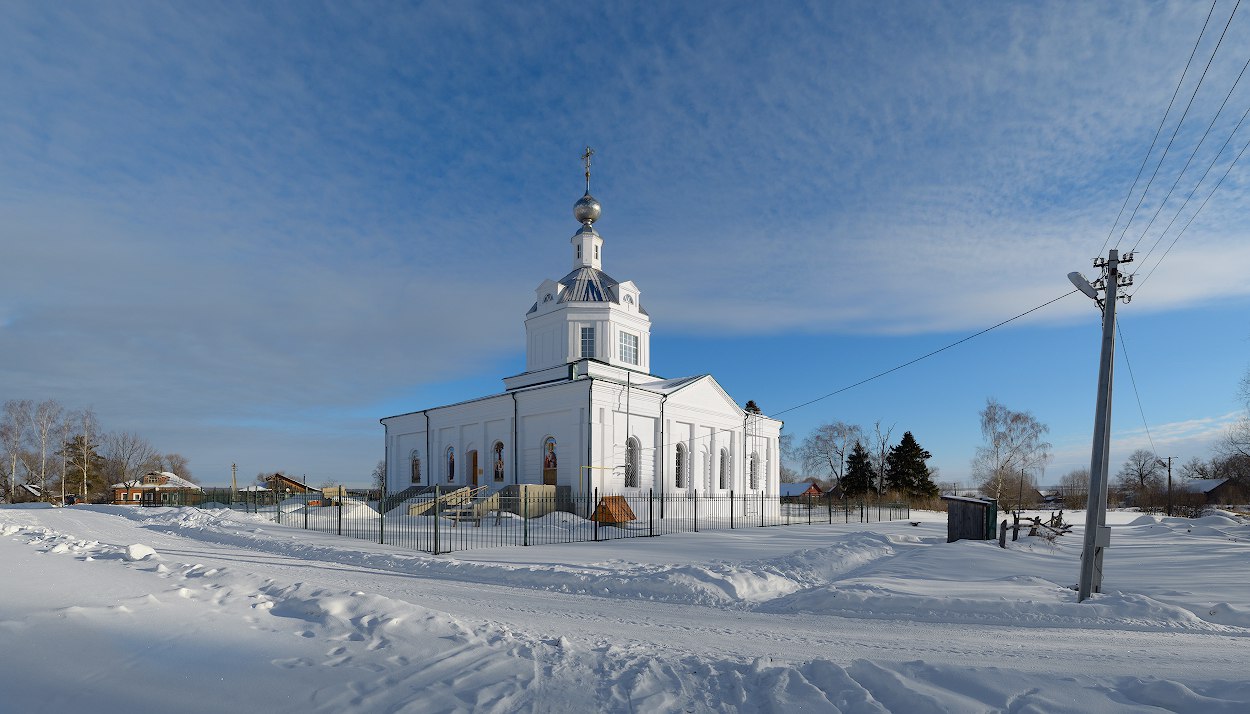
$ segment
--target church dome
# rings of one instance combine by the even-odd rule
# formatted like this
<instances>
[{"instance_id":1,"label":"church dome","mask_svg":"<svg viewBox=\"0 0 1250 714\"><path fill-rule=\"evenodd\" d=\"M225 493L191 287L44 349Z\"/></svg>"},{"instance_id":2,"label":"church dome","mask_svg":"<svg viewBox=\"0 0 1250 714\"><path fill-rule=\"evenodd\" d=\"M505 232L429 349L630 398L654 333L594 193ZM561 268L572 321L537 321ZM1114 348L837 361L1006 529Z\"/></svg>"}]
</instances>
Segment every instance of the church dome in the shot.
<instances>
[{"instance_id":1,"label":"church dome","mask_svg":"<svg viewBox=\"0 0 1250 714\"><path fill-rule=\"evenodd\" d=\"M601 216L601 204L587 191L584 196L575 203L573 213L576 220L580 223L587 225L593 224Z\"/></svg>"}]
</instances>

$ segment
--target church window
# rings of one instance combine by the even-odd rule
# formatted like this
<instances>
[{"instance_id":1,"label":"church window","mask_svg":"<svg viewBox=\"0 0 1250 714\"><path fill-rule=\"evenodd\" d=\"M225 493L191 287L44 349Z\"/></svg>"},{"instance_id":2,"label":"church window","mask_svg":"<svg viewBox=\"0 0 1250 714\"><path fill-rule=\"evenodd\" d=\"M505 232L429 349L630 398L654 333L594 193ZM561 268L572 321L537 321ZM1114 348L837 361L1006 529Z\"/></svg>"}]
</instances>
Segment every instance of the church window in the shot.
<instances>
[{"instance_id":1,"label":"church window","mask_svg":"<svg viewBox=\"0 0 1250 714\"><path fill-rule=\"evenodd\" d=\"M454 447L448 447L446 454L446 478L449 483L454 482L455 478L455 462Z\"/></svg>"},{"instance_id":2,"label":"church window","mask_svg":"<svg viewBox=\"0 0 1250 714\"><path fill-rule=\"evenodd\" d=\"M759 473L758 464L759 460L758 455L752 454L749 464L749 488L753 490L758 490L759 486Z\"/></svg>"},{"instance_id":3,"label":"church window","mask_svg":"<svg viewBox=\"0 0 1250 714\"><path fill-rule=\"evenodd\" d=\"M639 362L638 335L625 332L620 332L620 358L624 363L637 365Z\"/></svg>"},{"instance_id":4,"label":"church window","mask_svg":"<svg viewBox=\"0 0 1250 714\"><path fill-rule=\"evenodd\" d=\"M595 358L595 327L580 327L580 343L581 349L580 356L583 358Z\"/></svg>"},{"instance_id":5,"label":"church window","mask_svg":"<svg viewBox=\"0 0 1250 714\"><path fill-rule=\"evenodd\" d=\"M558 478L558 467L556 441L554 437L548 436L543 440L542 447L542 463L543 483L546 485L556 485Z\"/></svg>"},{"instance_id":6,"label":"church window","mask_svg":"<svg viewBox=\"0 0 1250 714\"><path fill-rule=\"evenodd\" d=\"M582 255L582 248L580 244L576 246L576 257L577 259L581 259Z\"/></svg>"},{"instance_id":7,"label":"church window","mask_svg":"<svg viewBox=\"0 0 1250 714\"><path fill-rule=\"evenodd\" d=\"M411 484L421 484L421 459L419 450L413 450L410 455Z\"/></svg>"},{"instance_id":8,"label":"church window","mask_svg":"<svg viewBox=\"0 0 1250 714\"><path fill-rule=\"evenodd\" d=\"M599 259L600 254L599 251L599 246L595 246L594 251L594 257L596 260Z\"/></svg>"},{"instance_id":9,"label":"church window","mask_svg":"<svg viewBox=\"0 0 1250 714\"><path fill-rule=\"evenodd\" d=\"M626 442L625 461L625 487L630 488L635 488L639 486L638 473L638 469L640 445L638 439L634 437L630 437Z\"/></svg>"},{"instance_id":10,"label":"church window","mask_svg":"<svg viewBox=\"0 0 1250 714\"><path fill-rule=\"evenodd\" d=\"M675 479L674 483L676 488L685 488L685 474L687 454L686 447L679 443L676 447Z\"/></svg>"},{"instance_id":11,"label":"church window","mask_svg":"<svg viewBox=\"0 0 1250 714\"><path fill-rule=\"evenodd\" d=\"M729 489L729 457L726 449L721 449L720 453L719 468L719 489Z\"/></svg>"},{"instance_id":12,"label":"church window","mask_svg":"<svg viewBox=\"0 0 1250 714\"><path fill-rule=\"evenodd\" d=\"M492 449L493 455L493 476L495 482L502 482L505 480L504 469L504 463L503 456L504 446L502 442L496 441Z\"/></svg>"}]
</instances>

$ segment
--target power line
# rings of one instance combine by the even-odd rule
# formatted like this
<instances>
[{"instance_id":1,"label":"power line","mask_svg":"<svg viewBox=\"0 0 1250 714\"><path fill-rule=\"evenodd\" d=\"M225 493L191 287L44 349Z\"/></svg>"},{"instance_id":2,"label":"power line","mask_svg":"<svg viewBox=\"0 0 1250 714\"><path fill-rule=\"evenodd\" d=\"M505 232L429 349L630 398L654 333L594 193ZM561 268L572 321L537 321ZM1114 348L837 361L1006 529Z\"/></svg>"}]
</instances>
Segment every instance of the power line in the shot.
<instances>
[{"instance_id":1,"label":"power line","mask_svg":"<svg viewBox=\"0 0 1250 714\"><path fill-rule=\"evenodd\" d=\"M916 358L819 397L775 413L775 417L805 407L867 383L916 363L971 340L1050 305L1076 292L1073 290L973 334Z\"/></svg>"},{"instance_id":2,"label":"power line","mask_svg":"<svg viewBox=\"0 0 1250 714\"><path fill-rule=\"evenodd\" d=\"M1209 134L1246 71L1250 66L1250 59L1248 59L1230 88L1223 101L1197 144L1163 199L1135 244L1129 252L1134 253L1163 209L1175 189L1181 180Z\"/></svg>"},{"instance_id":3,"label":"power line","mask_svg":"<svg viewBox=\"0 0 1250 714\"><path fill-rule=\"evenodd\" d=\"M1121 208L1108 234L1099 250L1098 255L1102 254L1120 219L1142 174L1172 107L1190 67L1218 0L1213 0L1212 4L1204 23L1170 101L1158 127L1133 183L1127 193Z\"/></svg>"},{"instance_id":4,"label":"power line","mask_svg":"<svg viewBox=\"0 0 1250 714\"><path fill-rule=\"evenodd\" d=\"M1126 345L1120 323L1117 320L1116 329L1119 334L1120 340L1121 351L1128 369L1131 384L1134 392L1144 428L1151 447L1151 451L1154 456L1158 458L1157 450L1153 441L1144 412L1144 410L1127 351Z\"/></svg>"},{"instance_id":5,"label":"power line","mask_svg":"<svg viewBox=\"0 0 1250 714\"><path fill-rule=\"evenodd\" d=\"M1238 0L1214 49L1198 81L1183 113L1176 125L1167 145L1156 166L1139 200L1124 227L1116 245L1117 249L1143 202L1155 178L1191 108L1195 98L1223 41L1240 4L1240 0Z\"/></svg>"},{"instance_id":6,"label":"power line","mask_svg":"<svg viewBox=\"0 0 1250 714\"><path fill-rule=\"evenodd\" d=\"M776 417L803 408L863 385L931 357L976 338L1051 305L1077 292L1072 290L986 328L920 356L818 397L765 416ZM709 434L678 442L667 442L639 450L651 452L665 448L675 443L694 443L710 437L714 434ZM713 433L733 433L728 429L715 429ZM605 455L605 459L612 457ZM602 465L603 459L598 464Z\"/></svg>"},{"instance_id":7,"label":"power line","mask_svg":"<svg viewBox=\"0 0 1250 714\"><path fill-rule=\"evenodd\" d=\"M1168 255L1177 242L1184 234L1193 221L1201 212L1229 174L1237 162L1250 146L1250 141L1247 141L1216 184L1203 202L1175 237L1144 279L1138 283L1131 297L1135 297L1153 273Z\"/></svg>"},{"instance_id":8,"label":"power line","mask_svg":"<svg viewBox=\"0 0 1250 714\"><path fill-rule=\"evenodd\" d=\"M1218 162L1224 151L1250 114L1250 107L1248 107L1221 147L1198 181L1193 187L1185 200L1177 210L1169 223L1160 234L1142 259L1142 268L1161 241L1165 237L1211 171ZM1133 273L1134 277L1140 270L1140 268Z\"/></svg>"}]
</instances>

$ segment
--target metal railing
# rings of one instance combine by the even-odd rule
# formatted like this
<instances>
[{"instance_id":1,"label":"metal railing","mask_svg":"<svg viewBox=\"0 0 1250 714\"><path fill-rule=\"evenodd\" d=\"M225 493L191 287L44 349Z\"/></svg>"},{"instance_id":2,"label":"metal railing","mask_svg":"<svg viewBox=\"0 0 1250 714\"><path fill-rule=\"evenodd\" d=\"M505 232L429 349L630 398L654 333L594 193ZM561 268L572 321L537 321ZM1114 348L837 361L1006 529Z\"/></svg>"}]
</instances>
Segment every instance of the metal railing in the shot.
<instances>
[{"instance_id":1,"label":"metal railing","mask_svg":"<svg viewBox=\"0 0 1250 714\"><path fill-rule=\"evenodd\" d=\"M617 494L532 493L525 489L504 492L436 485L397 503L388 500L389 510L378 512L379 501L360 498L365 492L333 491L342 497L326 498L317 494L298 494L283 498L276 494L244 502L244 509L270 515L275 522L297 528L362 539L436 554L480 548L602 541L683 533L747 528L897 520L911 517L907 503L847 501L816 497L781 498L760 493L704 495L698 493L656 494L652 491Z\"/></svg>"}]
</instances>

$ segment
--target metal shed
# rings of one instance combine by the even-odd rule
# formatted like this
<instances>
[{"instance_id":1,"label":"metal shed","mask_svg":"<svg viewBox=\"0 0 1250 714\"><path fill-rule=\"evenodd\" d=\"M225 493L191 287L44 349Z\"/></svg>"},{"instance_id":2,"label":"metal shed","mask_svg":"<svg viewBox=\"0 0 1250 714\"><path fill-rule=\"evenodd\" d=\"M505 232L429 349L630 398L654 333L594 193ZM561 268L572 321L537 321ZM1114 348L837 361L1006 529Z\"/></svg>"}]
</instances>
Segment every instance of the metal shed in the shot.
<instances>
[{"instance_id":1,"label":"metal shed","mask_svg":"<svg viewBox=\"0 0 1250 714\"><path fill-rule=\"evenodd\" d=\"M996 499L955 496L940 496L946 502L948 513L948 543L964 539L977 540L992 540L995 536L995 523L997 519L998 504Z\"/></svg>"}]
</instances>

